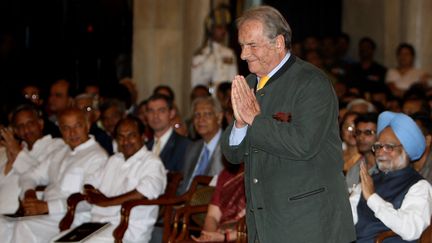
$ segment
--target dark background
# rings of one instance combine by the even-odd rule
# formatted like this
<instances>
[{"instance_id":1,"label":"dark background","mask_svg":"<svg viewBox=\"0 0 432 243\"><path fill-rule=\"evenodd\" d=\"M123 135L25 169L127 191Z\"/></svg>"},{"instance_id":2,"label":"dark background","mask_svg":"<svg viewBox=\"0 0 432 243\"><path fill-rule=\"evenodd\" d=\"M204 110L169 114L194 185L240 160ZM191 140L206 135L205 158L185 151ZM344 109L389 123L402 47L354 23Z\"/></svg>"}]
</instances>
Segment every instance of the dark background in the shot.
<instances>
[{"instance_id":1,"label":"dark background","mask_svg":"<svg viewBox=\"0 0 432 243\"><path fill-rule=\"evenodd\" d=\"M120 78L131 74L130 61L132 38L132 0L45 0L41 1L27 0L0 0L0 81L2 85L0 96L0 102L3 104L18 95L17 91L23 82L36 82L45 89L55 80L61 78L67 78L78 88L89 82L98 82L105 85L116 81ZM327 1L313 0L267 0L263 3L276 7L287 19L293 31L293 41L301 41L307 36L312 35L320 37L339 34L341 30L341 18L342 0L331 0ZM236 31L234 24L230 28L232 38L231 43L238 53L240 48L236 44ZM232 0L231 4L234 18L236 11L237 1ZM246 72L245 66L241 64L240 69L241 73Z\"/></svg>"}]
</instances>

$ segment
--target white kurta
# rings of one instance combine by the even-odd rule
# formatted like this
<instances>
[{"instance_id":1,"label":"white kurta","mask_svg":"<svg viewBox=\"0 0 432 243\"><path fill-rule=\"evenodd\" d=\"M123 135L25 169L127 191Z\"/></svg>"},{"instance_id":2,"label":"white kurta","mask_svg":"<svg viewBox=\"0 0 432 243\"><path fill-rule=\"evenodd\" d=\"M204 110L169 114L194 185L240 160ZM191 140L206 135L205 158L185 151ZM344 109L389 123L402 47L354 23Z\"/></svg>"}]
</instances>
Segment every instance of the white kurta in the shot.
<instances>
[{"instance_id":1,"label":"white kurta","mask_svg":"<svg viewBox=\"0 0 432 243\"><path fill-rule=\"evenodd\" d=\"M376 193L372 194L367 201L368 207L373 211L376 218L377 218L385 225L397 234L404 240L414 240L419 238L424 230L430 223L432 212L432 186L425 180L420 180L410 188L405 196L401 206L399 209L395 209L391 203L385 201ZM358 220L357 209L361 194L361 183L354 188L354 189L350 197L351 208L353 214L354 224L356 224Z\"/></svg>"},{"instance_id":2,"label":"white kurta","mask_svg":"<svg viewBox=\"0 0 432 243\"><path fill-rule=\"evenodd\" d=\"M37 168L26 174L20 180L20 184L23 192L38 185L47 185L42 199L48 202L49 215L38 216L25 218L15 222L12 228L13 232L9 232L12 236L11 242L27 242L25 243L47 242L54 236L59 233L58 224L60 220L64 215L67 209L66 201L69 195L81 191L84 181L101 169L105 164L107 159L107 155L104 149L91 137L89 140L72 150L67 146L61 149L50 157L46 163L40 164ZM76 218L75 225L88 218L88 213L83 212L76 214ZM0 229L2 225L3 220L0 220Z\"/></svg>"},{"instance_id":3,"label":"white kurta","mask_svg":"<svg viewBox=\"0 0 432 243\"><path fill-rule=\"evenodd\" d=\"M105 168L91 178L86 183L90 184L97 188L108 197L117 196L131 191L136 190L149 199L155 199L164 192L167 181L165 168L161 160L144 146L126 161L122 153L117 153L110 158ZM124 238L124 242L147 242L150 240L153 226L156 221L158 213L158 206L141 206L132 210L129 221L129 225ZM111 226L91 239L90 242L113 242L112 232L119 223L121 206L101 207L93 205L91 211L92 221L105 222L111 222Z\"/></svg>"},{"instance_id":4,"label":"white kurta","mask_svg":"<svg viewBox=\"0 0 432 243\"><path fill-rule=\"evenodd\" d=\"M212 83L216 88L219 83L225 81L230 81L238 74L236 57L233 50L218 43L214 41L211 43L212 47L211 49L209 45L205 47L200 54L194 56L192 60L191 81L191 86L202 85L210 86Z\"/></svg>"},{"instance_id":5,"label":"white kurta","mask_svg":"<svg viewBox=\"0 0 432 243\"><path fill-rule=\"evenodd\" d=\"M31 169L46 161L50 155L63 147L68 146L59 138L52 138L51 135L47 135L37 140L33 146L32 150L29 150L27 144L23 142L23 149L20 151L15 160L12 168L6 176L3 172L7 159L2 157L0 164L0 214L13 213L18 209L19 203L18 198L21 192L18 181L19 181L20 176L27 172Z\"/></svg>"},{"instance_id":6,"label":"white kurta","mask_svg":"<svg viewBox=\"0 0 432 243\"><path fill-rule=\"evenodd\" d=\"M386 83L394 83L396 87L404 91L408 90L412 85L419 82L421 77L426 73L424 71L419 69L413 68L403 75L401 75L399 71L397 69L393 68L387 71L386 78Z\"/></svg>"}]
</instances>

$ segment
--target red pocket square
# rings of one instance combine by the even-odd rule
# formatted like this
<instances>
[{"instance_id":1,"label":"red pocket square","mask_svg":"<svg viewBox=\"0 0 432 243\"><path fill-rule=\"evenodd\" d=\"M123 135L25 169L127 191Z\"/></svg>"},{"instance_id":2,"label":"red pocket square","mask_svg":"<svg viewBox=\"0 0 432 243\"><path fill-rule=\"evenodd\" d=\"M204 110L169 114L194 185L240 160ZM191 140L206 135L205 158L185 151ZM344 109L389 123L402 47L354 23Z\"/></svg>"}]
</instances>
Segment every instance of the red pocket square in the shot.
<instances>
[{"instance_id":1,"label":"red pocket square","mask_svg":"<svg viewBox=\"0 0 432 243\"><path fill-rule=\"evenodd\" d=\"M282 122L290 122L292 117L291 113L290 112L284 113L286 112L278 112L271 116L275 119Z\"/></svg>"}]
</instances>

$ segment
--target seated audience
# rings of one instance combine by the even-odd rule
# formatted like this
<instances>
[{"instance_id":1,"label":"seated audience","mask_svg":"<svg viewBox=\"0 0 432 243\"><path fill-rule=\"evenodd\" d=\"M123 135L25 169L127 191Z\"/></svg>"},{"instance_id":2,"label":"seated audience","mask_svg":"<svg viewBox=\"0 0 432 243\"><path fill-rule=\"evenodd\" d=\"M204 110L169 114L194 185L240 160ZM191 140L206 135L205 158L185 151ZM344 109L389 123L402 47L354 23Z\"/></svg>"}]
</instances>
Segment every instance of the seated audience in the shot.
<instances>
[{"instance_id":1,"label":"seated audience","mask_svg":"<svg viewBox=\"0 0 432 243\"><path fill-rule=\"evenodd\" d=\"M347 112L342 119L341 124L341 128L340 132L342 140L343 152L344 164L343 171L345 175L356 162L360 159L361 155L358 151L355 137L354 132L355 134L355 126L354 121L357 117L359 113L351 112Z\"/></svg>"},{"instance_id":2,"label":"seated audience","mask_svg":"<svg viewBox=\"0 0 432 243\"><path fill-rule=\"evenodd\" d=\"M126 113L125 103L119 100L115 99L108 99L103 102L100 107L101 116L100 120L104 130L113 139L114 135L114 130L119 120L125 117ZM112 139L113 145L113 151L117 153L117 145L114 139L113 141Z\"/></svg>"},{"instance_id":3,"label":"seated audience","mask_svg":"<svg viewBox=\"0 0 432 243\"><path fill-rule=\"evenodd\" d=\"M11 114L12 129L4 128L0 129L0 136L4 140L0 141L5 147L7 156L0 161L0 213L14 213L17 211L19 204L18 198L21 192L18 181L21 176L35 167L47 160L50 154L61 148L65 145L62 139L58 138L54 138L50 135L43 135L44 121L39 110L32 105L20 105Z\"/></svg>"},{"instance_id":4,"label":"seated audience","mask_svg":"<svg viewBox=\"0 0 432 243\"><path fill-rule=\"evenodd\" d=\"M146 119L150 128L152 128L154 132L154 137L148 141L147 148L153 152L161 158L167 170L172 171L180 171L183 165L186 149L190 142L188 138L177 133L171 125L171 120L175 117L175 112L172 101L165 95L156 94L147 99L146 112Z\"/></svg>"},{"instance_id":5,"label":"seated audience","mask_svg":"<svg viewBox=\"0 0 432 243\"><path fill-rule=\"evenodd\" d=\"M425 137L426 141L426 146L424 154L421 158L414 162L414 168L430 183L432 183L432 155L431 151L432 141L432 123L431 119L429 115L424 113L416 113L411 116L423 133Z\"/></svg>"},{"instance_id":6,"label":"seated audience","mask_svg":"<svg viewBox=\"0 0 432 243\"><path fill-rule=\"evenodd\" d=\"M211 96L211 94L208 87L204 85L196 85L192 90L190 94L190 103L192 104L195 99L199 97L207 97ZM185 121L188 131L188 138L193 141L195 141L201 138L196 132L193 126L193 121L192 117L190 117ZM218 99L219 97L219 91L218 94Z\"/></svg>"},{"instance_id":7,"label":"seated audience","mask_svg":"<svg viewBox=\"0 0 432 243\"><path fill-rule=\"evenodd\" d=\"M175 102L175 96L174 92L169 85L158 85L153 91L153 95L159 94L160 95L164 95L168 97L171 99L175 113L174 117L171 120L171 124L177 133L183 136L188 136L188 128L184 121L183 120L180 114L180 112Z\"/></svg>"},{"instance_id":8,"label":"seated audience","mask_svg":"<svg viewBox=\"0 0 432 243\"><path fill-rule=\"evenodd\" d=\"M144 127L138 118L126 117L119 121L116 127L115 132L116 139L119 147L119 153L110 157L105 168L97 172L88 180L84 186L84 193L88 202L92 204L91 215L91 221L96 222L110 222L111 226L91 237L88 242L114 242L112 234L113 231L120 221L120 214L121 204L129 200L146 198L151 199L155 199L164 192L167 181L165 169L160 159L152 153L148 151L144 145ZM140 242L144 243L149 242L152 230L158 214L158 206L142 206L135 209L131 212L128 228L124 237L123 242Z\"/></svg>"},{"instance_id":9,"label":"seated audience","mask_svg":"<svg viewBox=\"0 0 432 243\"><path fill-rule=\"evenodd\" d=\"M346 175L346 179L349 192L359 183L360 177L360 167L361 163L365 163L367 169L370 175L377 173L377 170L375 161L375 157L372 151L372 146L376 141L377 137L376 133L377 121L377 113L368 113L359 115L354 121L355 127L354 133L356 142L357 150L362 156L355 162Z\"/></svg>"},{"instance_id":10,"label":"seated audience","mask_svg":"<svg viewBox=\"0 0 432 243\"><path fill-rule=\"evenodd\" d=\"M378 120L378 140L372 147L375 154L379 172L371 177L368 173L365 163L361 165L361 184L356 187L350 198L353 215L357 236L357 243L368 242L374 242L374 238L382 231L391 230L398 235L385 241L388 242L412 242L420 237L425 228L430 224L432 209L432 187L421 175L410 166L410 162L419 159L425 151L425 138L421 131L414 121L405 114L386 111L380 114Z\"/></svg>"},{"instance_id":11,"label":"seated audience","mask_svg":"<svg viewBox=\"0 0 432 243\"><path fill-rule=\"evenodd\" d=\"M93 175L103 167L107 159L107 155L104 149L89 134L89 123L84 112L75 108L69 108L59 113L59 125L64 141L68 146L64 146L55 153L51 154L47 160L21 177L20 184L22 191L20 211L26 216L35 216L33 217L26 217L19 220L11 220L5 217L0 217L0 237L4 243L13 242L24 242L28 243L47 242L59 232L58 224L66 212L67 208L67 198L72 194L80 191L86 179ZM87 212L81 212L76 215L75 219L77 224L89 216ZM46 186L41 199L36 194L35 188L39 185L44 185Z\"/></svg>"},{"instance_id":12,"label":"seated audience","mask_svg":"<svg viewBox=\"0 0 432 243\"><path fill-rule=\"evenodd\" d=\"M384 86L385 77L387 70L387 68L378 63L374 60L374 56L376 48L376 44L370 37L364 37L359 41L358 48L359 62L352 65L352 66L348 73L348 77L347 81L353 86L357 87L364 92L370 92L376 89Z\"/></svg>"},{"instance_id":13,"label":"seated audience","mask_svg":"<svg viewBox=\"0 0 432 243\"><path fill-rule=\"evenodd\" d=\"M397 48L396 52L397 62L397 68L390 68L387 72L385 81L389 86L393 94L399 98L403 97L404 94L413 84L418 83L425 85L429 76L427 73L422 70L417 68L414 66L416 53L414 48L411 44L405 43L401 43Z\"/></svg>"},{"instance_id":14,"label":"seated audience","mask_svg":"<svg viewBox=\"0 0 432 243\"><path fill-rule=\"evenodd\" d=\"M217 180L216 187L209 205L201 235L197 238L193 236L192 237L195 241L202 242L229 242L237 239L236 225L239 219L245 216L246 201L244 183L244 164L236 165L227 164L225 169L217 176Z\"/></svg>"},{"instance_id":15,"label":"seated audience","mask_svg":"<svg viewBox=\"0 0 432 243\"><path fill-rule=\"evenodd\" d=\"M49 119L57 125L58 125L58 115L64 110L72 106L73 102L73 97L70 82L64 79L60 79L51 84L50 91L48 101L48 107Z\"/></svg>"},{"instance_id":16,"label":"seated audience","mask_svg":"<svg viewBox=\"0 0 432 243\"><path fill-rule=\"evenodd\" d=\"M182 170L184 177L179 192L182 193L188 189L191 182L196 175L204 175L213 176L219 173L223 169L222 158L222 153L220 147L220 139L222 131L221 127L223 115L221 106L213 97L204 97L202 98L198 98L194 101L192 106L193 114L193 121L195 129L202 138L190 144L187 150L184 163Z\"/></svg>"},{"instance_id":17,"label":"seated audience","mask_svg":"<svg viewBox=\"0 0 432 243\"><path fill-rule=\"evenodd\" d=\"M376 110L373 104L366 100L361 98L360 98L350 101L346 106L348 111L351 111L356 112L360 114L363 114L371 112L376 112Z\"/></svg>"},{"instance_id":18,"label":"seated audience","mask_svg":"<svg viewBox=\"0 0 432 243\"><path fill-rule=\"evenodd\" d=\"M113 147L112 138L102 129L96 124L99 119L100 115L100 111L98 105L98 101L95 96L91 94L83 93L75 97L75 105L78 109L82 110L87 114L90 124L90 133L94 136L96 141L106 150L109 155L113 155Z\"/></svg>"}]
</instances>

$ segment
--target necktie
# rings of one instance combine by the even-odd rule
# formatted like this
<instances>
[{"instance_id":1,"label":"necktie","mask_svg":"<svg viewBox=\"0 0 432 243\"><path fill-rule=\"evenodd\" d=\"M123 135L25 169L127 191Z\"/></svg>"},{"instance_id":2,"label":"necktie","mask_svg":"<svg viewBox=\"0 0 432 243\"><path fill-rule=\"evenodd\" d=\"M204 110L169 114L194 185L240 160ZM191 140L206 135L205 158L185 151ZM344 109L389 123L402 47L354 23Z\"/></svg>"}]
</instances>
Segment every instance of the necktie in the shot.
<instances>
[{"instance_id":1,"label":"necktie","mask_svg":"<svg viewBox=\"0 0 432 243\"><path fill-rule=\"evenodd\" d=\"M161 144L160 138L155 138L155 143L153 151L156 155L159 155L160 154L160 150Z\"/></svg>"},{"instance_id":2,"label":"necktie","mask_svg":"<svg viewBox=\"0 0 432 243\"><path fill-rule=\"evenodd\" d=\"M197 165L197 169L196 169L194 174L192 178L197 175L204 175L208 166L210 160L209 159L210 152L208 148L204 144L203 151L203 152L199 160Z\"/></svg>"},{"instance_id":3,"label":"necktie","mask_svg":"<svg viewBox=\"0 0 432 243\"><path fill-rule=\"evenodd\" d=\"M267 76L263 76L265 77L261 77L261 79L259 81L257 88L257 90L259 90L263 88L269 79L269 77Z\"/></svg>"}]
</instances>

